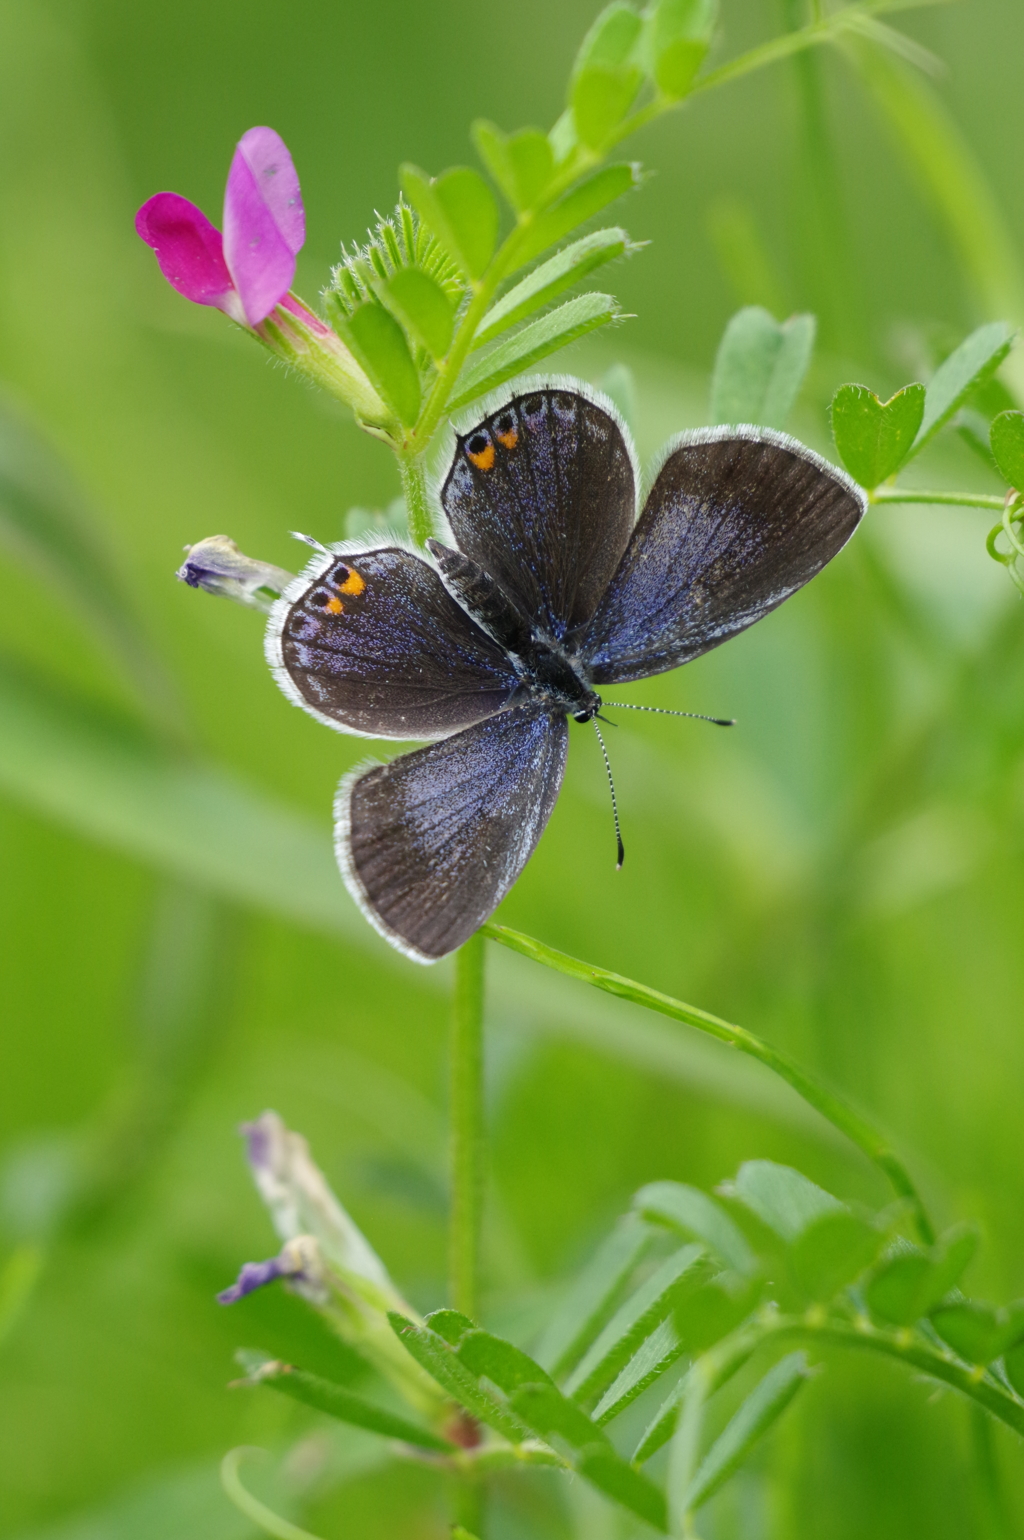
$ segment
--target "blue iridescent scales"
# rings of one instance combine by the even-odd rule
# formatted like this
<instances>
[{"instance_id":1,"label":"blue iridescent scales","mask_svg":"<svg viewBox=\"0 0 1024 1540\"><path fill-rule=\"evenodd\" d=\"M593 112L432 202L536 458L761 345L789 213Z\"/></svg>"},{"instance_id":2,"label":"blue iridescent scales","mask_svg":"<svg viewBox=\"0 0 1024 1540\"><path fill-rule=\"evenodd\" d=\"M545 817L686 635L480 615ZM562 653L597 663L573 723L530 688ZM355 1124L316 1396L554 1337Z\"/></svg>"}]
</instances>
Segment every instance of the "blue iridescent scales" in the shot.
<instances>
[{"instance_id":1,"label":"blue iridescent scales","mask_svg":"<svg viewBox=\"0 0 1024 1540\"><path fill-rule=\"evenodd\" d=\"M416 961L431 962L460 946L490 915L527 864L558 796L566 758L569 718L591 722L602 708L598 686L629 683L690 661L758 620L813 577L844 545L864 513L864 494L846 475L785 435L746 426L685 434L667 447L637 520L638 469L630 438L613 405L577 382L558 379L517 386L459 434L440 497L455 546L431 541L429 557L391 542L368 549L346 544L318 557L275 607L266 644L276 676L290 698L335 729L373 737L434 740L384 765L362 766L343 779L336 801L336 850L346 884L370 922L394 945Z\"/></svg>"}]
</instances>

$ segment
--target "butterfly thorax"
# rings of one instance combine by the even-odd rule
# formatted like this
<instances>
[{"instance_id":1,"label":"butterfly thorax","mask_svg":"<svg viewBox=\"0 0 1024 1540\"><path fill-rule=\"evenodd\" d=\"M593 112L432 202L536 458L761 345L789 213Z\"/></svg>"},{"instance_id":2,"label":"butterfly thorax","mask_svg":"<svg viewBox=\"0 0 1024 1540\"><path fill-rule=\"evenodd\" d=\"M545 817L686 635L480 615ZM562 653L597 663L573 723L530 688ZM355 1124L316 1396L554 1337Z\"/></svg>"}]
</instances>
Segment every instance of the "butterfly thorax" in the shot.
<instances>
[{"instance_id":1,"label":"butterfly thorax","mask_svg":"<svg viewBox=\"0 0 1024 1540\"><path fill-rule=\"evenodd\" d=\"M513 698L532 698L555 711L572 716L576 721L587 722L599 712L602 700L592 689L579 666L557 642L529 621L491 575L460 552L432 540L427 544L436 561L443 583L451 595L504 650L522 682L522 695Z\"/></svg>"}]
</instances>

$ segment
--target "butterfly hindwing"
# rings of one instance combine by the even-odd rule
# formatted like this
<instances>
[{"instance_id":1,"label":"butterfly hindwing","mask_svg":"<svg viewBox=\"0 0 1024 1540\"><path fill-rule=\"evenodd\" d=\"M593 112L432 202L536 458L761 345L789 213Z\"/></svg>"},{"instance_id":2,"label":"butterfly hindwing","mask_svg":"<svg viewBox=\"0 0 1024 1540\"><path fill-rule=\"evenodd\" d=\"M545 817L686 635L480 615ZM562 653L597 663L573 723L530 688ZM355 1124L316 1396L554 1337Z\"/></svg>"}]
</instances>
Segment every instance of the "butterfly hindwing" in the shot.
<instances>
[{"instance_id":1,"label":"butterfly hindwing","mask_svg":"<svg viewBox=\"0 0 1024 1540\"><path fill-rule=\"evenodd\" d=\"M519 876L546 825L561 786L567 751L567 719L530 704L514 707L442 741L344 778L336 802L336 849L346 884L370 921L389 941L417 960L430 963L461 945L489 916Z\"/></svg>"},{"instance_id":2,"label":"butterfly hindwing","mask_svg":"<svg viewBox=\"0 0 1024 1540\"><path fill-rule=\"evenodd\" d=\"M503 708L519 684L506 655L447 593L434 569L407 550L396 546L358 552L326 553L276 604L267 633L267 652L278 681L293 700L338 729L366 736L429 739L452 733Z\"/></svg>"},{"instance_id":3,"label":"butterfly hindwing","mask_svg":"<svg viewBox=\"0 0 1024 1540\"><path fill-rule=\"evenodd\" d=\"M668 455L655 481L623 559L593 619L573 641L595 684L629 682L671 669L710 650L764 616L816 575L849 539L864 512L864 495L849 478L798 443L768 429L718 429L688 436Z\"/></svg>"},{"instance_id":4,"label":"butterfly hindwing","mask_svg":"<svg viewBox=\"0 0 1024 1540\"><path fill-rule=\"evenodd\" d=\"M590 619L625 549L635 521L636 481L630 449L613 413L574 390L546 386L518 395L457 440L453 462L440 494L442 505L460 550L492 575L525 615L556 639Z\"/></svg>"}]
</instances>

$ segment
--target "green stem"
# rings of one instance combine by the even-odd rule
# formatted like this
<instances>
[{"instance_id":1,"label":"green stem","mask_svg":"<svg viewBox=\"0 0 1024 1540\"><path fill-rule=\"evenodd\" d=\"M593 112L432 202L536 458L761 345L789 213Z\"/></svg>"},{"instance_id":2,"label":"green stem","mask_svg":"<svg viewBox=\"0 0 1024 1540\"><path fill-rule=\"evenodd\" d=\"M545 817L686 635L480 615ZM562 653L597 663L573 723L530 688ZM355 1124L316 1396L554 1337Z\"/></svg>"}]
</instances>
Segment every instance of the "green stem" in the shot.
<instances>
[{"instance_id":1,"label":"green stem","mask_svg":"<svg viewBox=\"0 0 1024 1540\"><path fill-rule=\"evenodd\" d=\"M484 1186L483 1045L484 940L479 932L458 950L455 960L456 977L453 1001L450 1070L451 1163L451 1210L449 1251L450 1302L453 1307L475 1320L477 1316L477 1284L480 1228Z\"/></svg>"},{"instance_id":2,"label":"green stem","mask_svg":"<svg viewBox=\"0 0 1024 1540\"><path fill-rule=\"evenodd\" d=\"M909 1174L883 1134L839 1096L821 1084L784 1053L768 1045L747 1030L630 979L572 957L523 934L490 921L481 928L483 935L544 965L615 996L623 998L694 1027L752 1057L777 1074L848 1138L883 1172L898 1195L910 1203L917 1229L924 1243L931 1244L935 1235L922 1201Z\"/></svg>"},{"instance_id":3,"label":"green stem","mask_svg":"<svg viewBox=\"0 0 1024 1540\"><path fill-rule=\"evenodd\" d=\"M406 506L410 536L416 545L423 547L433 533L433 522L427 487L425 456L420 454L399 454L398 461L403 494Z\"/></svg>"},{"instance_id":4,"label":"green stem","mask_svg":"<svg viewBox=\"0 0 1024 1540\"><path fill-rule=\"evenodd\" d=\"M871 492L869 496L870 503L958 505L1002 512L1005 502L1005 496L978 494L969 492L910 489L882 486Z\"/></svg>"}]
</instances>

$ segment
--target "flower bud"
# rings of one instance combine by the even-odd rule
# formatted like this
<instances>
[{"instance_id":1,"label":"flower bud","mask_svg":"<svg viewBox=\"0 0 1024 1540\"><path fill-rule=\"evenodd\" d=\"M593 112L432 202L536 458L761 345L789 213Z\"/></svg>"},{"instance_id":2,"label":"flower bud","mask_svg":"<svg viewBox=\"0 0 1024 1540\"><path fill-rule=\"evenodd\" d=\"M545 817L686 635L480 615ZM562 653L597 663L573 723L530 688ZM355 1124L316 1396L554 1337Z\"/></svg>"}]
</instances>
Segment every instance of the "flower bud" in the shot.
<instances>
[{"instance_id":1,"label":"flower bud","mask_svg":"<svg viewBox=\"0 0 1024 1540\"><path fill-rule=\"evenodd\" d=\"M217 534L186 548L186 559L175 575L192 588L200 588L209 593L228 598L267 614L295 575L273 565L247 557L229 537Z\"/></svg>"}]
</instances>

